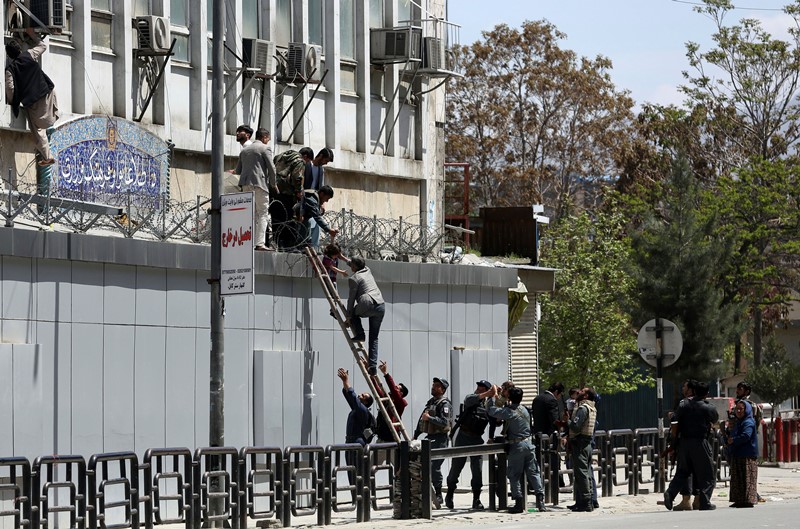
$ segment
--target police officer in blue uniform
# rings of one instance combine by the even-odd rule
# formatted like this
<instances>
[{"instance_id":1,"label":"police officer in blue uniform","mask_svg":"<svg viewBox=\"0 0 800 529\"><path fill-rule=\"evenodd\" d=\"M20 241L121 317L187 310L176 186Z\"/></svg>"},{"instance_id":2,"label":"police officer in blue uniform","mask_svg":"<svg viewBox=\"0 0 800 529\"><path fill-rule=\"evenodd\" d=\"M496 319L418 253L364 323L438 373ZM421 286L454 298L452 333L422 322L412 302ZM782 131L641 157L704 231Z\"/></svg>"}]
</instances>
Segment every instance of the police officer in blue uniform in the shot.
<instances>
[{"instance_id":1,"label":"police officer in blue uniform","mask_svg":"<svg viewBox=\"0 0 800 529\"><path fill-rule=\"evenodd\" d=\"M446 447L448 443L448 433L451 428L451 421L452 405L445 395L450 383L444 378L434 377L431 389L432 398L427 402L424 410L418 422L414 435L415 440L424 432L433 449ZM443 501L441 493L443 480L441 469L444 459L431 461L431 474L432 482L435 492L434 504L438 509Z\"/></svg>"},{"instance_id":2,"label":"police officer in blue uniform","mask_svg":"<svg viewBox=\"0 0 800 529\"><path fill-rule=\"evenodd\" d=\"M508 458L508 468L507 473L511 488L511 496L516 504L508 509L508 513L522 513L525 509L525 503L523 499L522 478L524 473L536 496L536 506L539 511L546 512L544 504L544 492L541 478L531 438L531 421L530 414L526 408L520 404L523 397L523 389L515 387L508 390L509 404L501 407L495 405L494 397L499 393L499 388L495 386L489 399L487 411L490 417L505 421L507 428Z\"/></svg>"}]
</instances>

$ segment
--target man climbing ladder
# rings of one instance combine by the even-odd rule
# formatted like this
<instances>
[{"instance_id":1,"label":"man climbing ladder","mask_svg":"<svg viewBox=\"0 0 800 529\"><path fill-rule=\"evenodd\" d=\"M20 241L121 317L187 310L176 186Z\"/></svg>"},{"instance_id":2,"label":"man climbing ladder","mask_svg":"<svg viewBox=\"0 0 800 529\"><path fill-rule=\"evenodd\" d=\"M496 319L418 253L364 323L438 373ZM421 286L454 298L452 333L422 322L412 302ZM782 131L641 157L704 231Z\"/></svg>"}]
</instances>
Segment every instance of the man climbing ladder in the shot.
<instances>
[{"instance_id":1,"label":"man climbing ladder","mask_svg":"<svg viewBox=\"0 0 800 529\"><path fill-rule=\"evenodd\" d=\"M349 325L346 309L338 295L336 288L326 271L318 255L311 248L306 247L305 251L312 266L314 273L321 283L326 297L330 305L332 314L338 322L348 344L357 362L358 367L365 379L382 416L386 423L393 426L390 430L396 442L412 440L401 420L394 404L382 382L377 376L371 376L368 370L369 357L361 342L354 338L361 338L352 334ZM372 327L372 320L369 325Z\"/></svg>"}]
</instances>

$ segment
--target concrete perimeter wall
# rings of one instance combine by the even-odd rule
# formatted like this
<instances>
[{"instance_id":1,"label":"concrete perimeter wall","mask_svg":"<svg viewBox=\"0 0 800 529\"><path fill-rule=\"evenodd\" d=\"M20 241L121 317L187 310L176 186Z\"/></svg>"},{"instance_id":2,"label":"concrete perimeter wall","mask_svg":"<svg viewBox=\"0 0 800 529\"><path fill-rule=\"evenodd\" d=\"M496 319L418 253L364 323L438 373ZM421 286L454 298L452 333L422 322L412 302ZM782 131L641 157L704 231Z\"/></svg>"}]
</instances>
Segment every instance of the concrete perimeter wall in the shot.
<instances>
[{"instance_id":1,"label":"concrete perimeter wall","mask_svg":"<svg viewBox=\"0 0 800 529\"><path fill-rule=\"evenodd\" d=\"M0 456L25 456L31 459L44 454L90 454L132 450L141 456L147 448L182 446L191 448L208 445L209 361L209 247L5 228L0 229ZM302 255L265 253L256 254L256 294L227 297L225 327L225 444L231 446L342 443L348 411L335 370L341 365L351 370L356 391L366 391L366 384L357 373L352 355ZM451 378L450 396L457 402L474 389L474 381L482 378L502 382L507 374L507 288L517 285L515 270L432 264L369 262L388 304L380 340L380 357L387 360L395 379L411 387L410 405L405 414L406 427L413 428L429 393L433 375ZM339 289L346 297L347 283L340 279Z\"/></svg>"}]
</instances>

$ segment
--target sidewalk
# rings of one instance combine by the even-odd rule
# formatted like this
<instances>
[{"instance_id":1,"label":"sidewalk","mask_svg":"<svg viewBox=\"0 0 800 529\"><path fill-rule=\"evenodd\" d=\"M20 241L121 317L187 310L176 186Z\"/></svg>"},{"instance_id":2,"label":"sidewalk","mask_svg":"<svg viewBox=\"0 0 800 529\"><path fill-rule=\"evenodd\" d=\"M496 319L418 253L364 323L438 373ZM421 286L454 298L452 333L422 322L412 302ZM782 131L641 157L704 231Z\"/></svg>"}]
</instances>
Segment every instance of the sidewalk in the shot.
<instances>
[{"instance_id":1,"label":"sidewalk","mask_svg":"<svg viewBox=\"0 0 800 529\"><path fill-rule=\"evenodd\" d=\"M598 516L606 516L610 514L645 513L667 510L657 502L663 497L660 493L641 494L637 496L619 495L611 497L599 498L600 508L591 513L573 513L565 507L573 503L565 493L560 496L560 505L552 509L548 504L548 512L544 513L532 512L514 515L501 512L476 512L470 510L472 496L469 492L455 495L455 509L451 511L446 509L434 510L432 520L394 520L391 516L391 511L372 512L371 521L364 523L354 523L355 513L334 513L331 525L346 525L350 527L362 529L380 527L380 529L400 529L427 526L443 529L452 529L469 526L497 527L509 521L519 521L568 523L565 517L576 521ZM800 465L795 464L791 467L759 467L759 494L768 502L800 501ZM718 485L715 490L713 502L719 507L728 507L728 486ZM292 527L311 527L314 521L311 516L293 520ZM484 505L488 505L488 493L484 492L482 500ZM533 507L533 498L529 496L529 507ZM621 492L625 487L617 487ZM675 512L676 517L683 514Z\"/></svg>"}]
</instances>

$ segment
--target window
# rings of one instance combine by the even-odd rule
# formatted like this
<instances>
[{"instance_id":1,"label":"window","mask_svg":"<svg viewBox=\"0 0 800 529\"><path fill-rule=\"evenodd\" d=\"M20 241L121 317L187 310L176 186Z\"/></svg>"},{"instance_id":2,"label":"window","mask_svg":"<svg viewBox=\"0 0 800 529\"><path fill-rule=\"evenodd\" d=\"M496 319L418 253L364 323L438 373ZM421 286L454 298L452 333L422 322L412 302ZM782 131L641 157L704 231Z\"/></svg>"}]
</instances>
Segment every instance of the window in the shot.
<instances>
[{"instance_id":1,"label":"window","mask_svg":"<svg viewBox=\"0 0 800 529\"><path fill-rule=\"evenodd\" d=\"M378 27L376 28L384 27L384 0L369 0L369 26L372 27Z\"/></svg>"},{"instance_id":2,"label":"window","mask_svg":"<svg viewBox=\"0 0 800 529\"><path fill-rule=\"evenodd\" d=\"M55 34L51 37L56 40L68 42L72 42L72 18L74 10L72 4L72 0L66 0L65 4L65 8L64 25L60 34Z\"/></svg>"},{"instance_id":3,"label":"window","mask_svg":"<svg viewBox=\"0 0 800 529\"><path fill-rule=\"evenodd\" d=\"M353 0L340 0L340 36L341 46L340 50L342 59L355 59L355 19L354 4Z\"/></svg>"},{"instance_id":4,"label":"window","mask_svg":"<svg viewBox=\"0 0 800 529\"><path fill-rule=\"evenodd\" d=\"M324 21L322 0L308 0L309 18L308 16L309 32L309 41L310 43L324 46Z\"/></svg>"},{"instance_id":5,"label":"window","mask_svg":"<svg viewBox=\"0 0 800 529\"><path fill-rule=\"evenodd\" d=\"M259 25L260 20L259 0L242 0L242 34L243 38L260 38Z\"/></svg>"},{"instance_id":6,"label":"window","mask_svg":"<svg viewBox=\"0 0 800 529\"><path fill-rule=\"evenodd\" d=\"M277 46L288 47L288 43L292 41L292 0L276 0L276 28L275 39Z\"/></svg>"},{"instance_id":7,"label":"window","mask_svg":"<svg viewBox=\"0 0 800 529\"><path fill-rule=\"evenodd\" d=\"M186 63L190 62L189 59L189 18L187 6L187 0L170 0L170 10L171 36L175 41L174 53L173 60Z\"/></svg>"},{"instance_id":8,"label":"window","mask_svg":"<svg viewBox=\"0 0 800 529\"><path fill-rule=\"evenodd\" d=\"M397 0L398 4L398 11L397 9L398 16L397 21L400 22L408 21L412 20L412 8L413 6L410 0Z\"/></svg>"},{"instance_id":9,"label":"window","mask_svg":"<svg viewBox=\"0 0 800 529\"><path fill-rule=\"evenodd\" d=\"M111 0L91 0L91 40L92 48L107 51L112 51L112 26L113 16L111 12Z\"/></svg>"},{"instance_id":10,"label":"window","mask_svg":"<svg viewBox=\"0 0 800 529\"><path fill-rule=\"evenodd\" d=\"M371 96L377 98L385 100L385 92L384 88L385 84L385 80L383 67L378 67L373 65L370 69L370 92Z\"/></svg>"},{"instance_id":11,"label":"window","mask_svg":"<svg viewBox=\"0 0 800 529\"><path fill-rule=\"evenodd\" d=\"M150 0L134 0L133 5L133 13L134 17L143 16L152 14L151 4Z\"/></svg>"}]
</instances>

